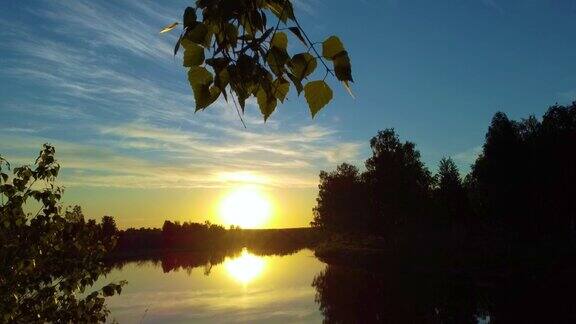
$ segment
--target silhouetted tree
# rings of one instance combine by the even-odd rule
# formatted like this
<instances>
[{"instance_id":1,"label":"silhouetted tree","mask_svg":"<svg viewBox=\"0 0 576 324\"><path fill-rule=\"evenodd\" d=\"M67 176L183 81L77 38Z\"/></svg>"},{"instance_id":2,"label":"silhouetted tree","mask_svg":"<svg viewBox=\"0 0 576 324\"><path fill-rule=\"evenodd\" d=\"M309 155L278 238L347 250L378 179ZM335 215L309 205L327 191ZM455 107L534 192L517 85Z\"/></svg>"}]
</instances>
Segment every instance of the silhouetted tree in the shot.
<instances>
[{"instance_id":1,"label":"silhouetted tree","mask_svg":"<svg viewBox=\"0 0 576 324\"><path fill-rule=\"evenodd\" d=\"M529 176L520 171L524 162L522 158L522 151L518 127L517 123L508 119L504 113L499 112L494 115L487 133L482 153L477 159L472 168L470 181L474 183L474 201L479 216L484 218L491 227L503 230L512 230L506 224L505 218L509 219L516 218L515 214L520 206L518 199L518 193L515 189L515 184L520 182L522 176Z\"/></svg>"},{"instance_id":2,"label":"silhouetted tree","mask_svg":"<svg viewBox=\"0 0 576 324\"><path fill-rule=\"evenodd\" d=\"M437 208L437 214L435 217L440 219L441 223L445 226L452 224L458 223L463 225L469 213L468 208L468 201L467 194L462 182L458 168L451 158L444 158L440 160L438 172L435 177L437 187L434 189L434 197Z\"/></svg>"},{"instance_id":3,"label":"silhouetted tree","mask_svg":"<svg viewBox=\"0 0 576 324\"><path fill-rule=\"evenodd\" d=\"M101 222L104 235L108 236L109 237L115 237L118 233L118 229L115 221L113 217L111 216L103 216Z\"/></svg>"},{"instance_id":4,"label":"silhouetted tree","mask_svg":"<svg viewBox=\"0 0 576 324\"><path fill-rule=\"evenodd\" d=\"M517 245L536 244L565 244L573 240L576 214L574 181L576 181L576 161L574 147L576 140L576 109L574 104L568 107L551 106L540 124L534 116L520 122L511 121L502 113L496 114L488 131L482 154L474 164L468 181L470 190L478 215L488 222L489 227L496 228Z\"/></svg>"},{"instance_id":5,"label":"silhouetted tree","mask_svg":"<svg viewBox=\"0 0 576 324\"><path fill-rule=\"evenodd\" d=\"M370 144L372 155L366 162L366 171L362 176L368 186L370 202L372 208L373 216L370 227L380 233L390 232L397 228L401 228L407 225L414 225L423 221L429 211L431 191L433 179L430 173L420 160L420 154L415 148L415 144L411 142L401 143L393 128L378 132L376 136L371 139Z\"/></svg>"},{"instance_id":6,"label":"silhouetted tree","mask_svg":"<svg viewBox=\"0 0 576 324\"><path fill-rule=\"evenodd\" d=\"M538 185L533 187L534 192L532 196L538 196L538 206L537 211L541 220L539 224L540 230L549 233L547 239L560 239L564 241L569 240L574 244L576 219L576 162L576 101L566 107L556 105L550 108L544 116L539 129L541 138L536 142L534 155L538 157L531 166L533 170L541 170L538 180Z\"/></svg>"},{"instance_id":7,"label":"silhouetted tree","mask_svg":"<svg viewBox=\"0 0 576 324\"><path fill-rule=\"evenodd\" d=\"M482 255L497 251L503 256L513 252L545 253L552 246L567 248L576 243L576 179L576 108L574 103L569 107L552 106L540 121L533 116L518 122L511 120L501 111L495 114L489 127L483 149L463 183L455 163L450 159L441 159L438 174L433 178L420 160L420 155L412 142L401 143L393 129L382 130L369 142L373 154L366 162L366 171L360 175L358 168L343 163L333 172L321 172L317 205L314 209L313 225L340 232L372 233L380 235L391 243L405 242L403 252L420 250L425 243L429 251L434 244L439 254L464 253L464 248L453 250L457 246L483 250Z\"/></svg>"},{"instance_id":8,"label":"silhouetted tree","mask_svg":"<svg viewBox=\"0 0 576 324\"><path fill-rule=\"evenodd\" d=\"M60 168L54 156L55 148L45 143L33 167L25 166L14 168L12 178L5 172L9 167L9 163L0 156L0 323L85 323L104 322L109 313L104 302L104 297L120 293L123 283L92 287L99 276L107 271L101 260L113 246L113 238L94 219L86 220L79 206L63 211L60 204L63 190L54 184ZM34 214L24 211L31 206L26 204L30 200L38 204Z\"/></svg>"},{"instance_id":9,"label":"silhouetted tree","mask_svg":"<svg viewBox=\"0 0 576 324\"><path fill-rule=\"evenodd\" d=\"M317 205L314 209L314 218L310 225L331 230L344 232L365 231L367 228L367 195L366 188L361 179L358 168L347 163L343 163L337 167L335 171L331 172L321 171L320 176L319 193L317 199Z\"/></svg>"}]
</instances>

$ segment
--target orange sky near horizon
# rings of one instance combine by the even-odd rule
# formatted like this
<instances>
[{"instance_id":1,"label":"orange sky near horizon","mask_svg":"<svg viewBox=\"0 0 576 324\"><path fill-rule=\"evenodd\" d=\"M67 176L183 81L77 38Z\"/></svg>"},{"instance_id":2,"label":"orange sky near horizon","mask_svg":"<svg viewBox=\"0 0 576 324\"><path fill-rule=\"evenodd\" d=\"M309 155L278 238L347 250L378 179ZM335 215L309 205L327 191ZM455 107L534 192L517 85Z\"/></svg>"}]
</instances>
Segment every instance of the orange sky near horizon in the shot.
<instances>
[{"instance_id":1,"label":"orange sky near horizon","mask_svg":"<svg viewBox=\"0 0 576 324\"><path fill-rule=\"evenodd\" d=\"M232 224L226 222L221 215L221 203L235 187L227 188L204 188L182 189L167 188L159 189L72 187L66 189L63 200L65 205L80 205L88 218L100 219L104 215L110 215L114 217L119 227L123 229L131 227L161 227L164 220L179 221L190 221L202 223L207 220L216 224L221 224L227 227ZM271 207L270 216L260 225L254 228L276 228L307 227L312 219L312 212L317 194L317 188L262 188L258 188L269 202Z\"/></svg>"}]
</instances>

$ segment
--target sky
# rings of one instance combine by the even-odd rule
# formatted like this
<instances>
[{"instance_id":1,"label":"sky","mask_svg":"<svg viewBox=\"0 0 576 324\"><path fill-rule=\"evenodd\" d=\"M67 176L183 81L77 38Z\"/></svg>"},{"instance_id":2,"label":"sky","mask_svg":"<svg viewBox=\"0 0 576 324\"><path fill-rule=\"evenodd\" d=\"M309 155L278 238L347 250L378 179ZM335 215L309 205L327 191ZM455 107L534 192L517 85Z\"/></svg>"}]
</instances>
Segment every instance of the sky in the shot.
<instances>
[{"instance_id":1,"label":"sky","mask_svg":"<svg viewBox=\"0 0 576 324\"><path fill-rule=\"evenodd\" d=\"M491 116L499 110L516 119L542 115L550 105L576 101L576 0L413 0L300 0L294 1L297 16L311 39L320 41L331 35L338 35L351 55L355 99L351 98L342 86L331 80L335 99L312 120L303 97L292 93L265 124L254 101L249 102L245 117L247 128L243 128L232 105L220 100L205 111L194 113L194 101L180 57L171 56L176 33L159 35L160 28L180 18L185 7L194 1L93 0L57 1L28 1L4 0L0 8L0 154L15 164L32 163L43 143L55 144L62 171L59 183L66 188L64 204L81 206L90 218L113 215L120 227L161 226L165 219L222 222L218 205L229 193L243 186L256 187L272 205L272 215L265 227L306 227L312 218L320 170L330 170L343 161L361 166L370 153L368 142L380 129L394 128L402 140L415 141L426 165L434 172L441 157L453 157L464 175L480 151ZM293 39L288 50L293 53L305 50Z\"/></svg>"}]
</instances>

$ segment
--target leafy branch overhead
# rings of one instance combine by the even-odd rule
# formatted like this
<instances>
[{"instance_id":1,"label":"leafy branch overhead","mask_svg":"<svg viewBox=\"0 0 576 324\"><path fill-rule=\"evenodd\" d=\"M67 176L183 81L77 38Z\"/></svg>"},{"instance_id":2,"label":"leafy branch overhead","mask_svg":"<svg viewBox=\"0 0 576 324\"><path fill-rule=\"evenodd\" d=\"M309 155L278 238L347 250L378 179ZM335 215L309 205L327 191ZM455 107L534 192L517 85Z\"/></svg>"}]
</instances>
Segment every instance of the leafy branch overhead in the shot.
<instances>
[{"instance_id":1,"label":"leafy branch overhead","mask_svg":"<svg viewBox=\"0 0 576 324\"><path fill-rule=\"evenodd\" d=\"M193 91L196 104L196 111L206 109L221 96L228 102L228 94L238 109L239 104L243 114L246 100L254 96L266 121L277 107L279 101L283 103L291 87L295 88L299 96L303 90L312 117L332 100L333 94L325 79L330 74L342 82L351 95L350 82L353 82L350 59L340 39L336 36L331 36L321 43L312 43L294 15L293 6L289 0L196 0L196 7L187 7L184 12L182 23L175 22L163 28L160 33L170 32L182 24L183 28L174 49L175 56L182 47L184 52L183 64L188 70L188 80ZM291 55L288 51L289 35L303 44L305 51ZM321 64L325 71L322 79L308 80ZM271 13L277 21L270 27L267 20Z\"/></svg>"}]
</instances>

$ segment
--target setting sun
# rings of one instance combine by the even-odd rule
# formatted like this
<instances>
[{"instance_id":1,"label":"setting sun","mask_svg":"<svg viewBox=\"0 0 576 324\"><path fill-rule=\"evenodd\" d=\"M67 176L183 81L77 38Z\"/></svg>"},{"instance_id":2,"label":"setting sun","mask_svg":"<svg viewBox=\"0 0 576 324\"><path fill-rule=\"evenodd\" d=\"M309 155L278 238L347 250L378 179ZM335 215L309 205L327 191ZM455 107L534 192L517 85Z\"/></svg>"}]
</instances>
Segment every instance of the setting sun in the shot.
<instances>
[{"instance_id":1,"label":"setting sun","mask_svg":"<svg viewBox=\"0 0 576 324\"><path fill-rule=\"evenodd\" d=\"M271 210L271 205L267 198L256 188L250 187L241 187L231 192L221 201L219 213L222 220L225 224L232 225L238 225L244 228L255 228L260 227L267 221L270 216Z\"/></svg>"}]
</instances>

